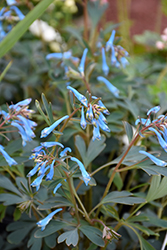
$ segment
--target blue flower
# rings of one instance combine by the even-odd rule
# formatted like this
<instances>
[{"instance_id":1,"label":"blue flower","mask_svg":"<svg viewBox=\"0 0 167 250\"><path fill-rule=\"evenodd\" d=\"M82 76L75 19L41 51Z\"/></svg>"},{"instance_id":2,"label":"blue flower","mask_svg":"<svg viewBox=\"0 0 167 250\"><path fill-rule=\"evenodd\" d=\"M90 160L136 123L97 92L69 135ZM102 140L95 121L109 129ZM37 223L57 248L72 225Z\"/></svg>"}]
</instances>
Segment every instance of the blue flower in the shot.
<instances>
[{"instance_id":1,"label":"blue flower","mask_svg":"<svg viewBox=\"0 0 167 250\"><path fill-rule=\"evenodd\" d=\"M17 163L14 159L10 157L4 149L4 148L1 144L0 147L0 151L5 159L9 165L9 166L16 165L17 165Z\"/></svg>"},{"instance_id":2,"label":"blue flower","mask_svg":"<svg viewBox=\"0 0 167 250\"><path fill-rule=\"evenodd\" d=\"M115 50L113 46L110 48L112 49L111 58L111 65L115 65L117 61L117 59L115 55Z\"/></svg>"},{"instance_id":3,"label":"blue flower","mask_svg":"<svg viewBox=\"0 0 167 250\"><path fill-rule=\"evenodd\" d=\"M20 136L21 134L22 140L22 145L25 146L27 141L31 141L32 139L26 132L23 127L19 124L17 120L16 121L12 121L11 124L13 126L18 128L19 132Z\"/></svg>"},{"instance_id":4,"label":"blue flower","mask_svg":"<svg viewBox=\"0 0 167 250\"><path fill-rule=\"evenodd\" d=\"M114 30L113 30L111 35L109 39L106 43L106 51L107 51L114 46L113 45L113 44L115 36L116 31Z\"/></svg>"},{"instance_id":5,"label":"blue flower","mask_svg":"<svg viewBox=\"0 0 167 250\"><path fill-rule=\"evenodd\" d=\"M93 136L92 140L95 141L97 138L97 140L101 140L101 136L99 126L97 122L95 121L96 126L93 127Z\"/></svg>"},{"instance_id":6,"label":"blue flower","mask_svg":"<svg viewBox=\"0 0 167 250\"><path fill-rule=\"evenodd\" d=\"M129 62L128 61L125 57L121 57L120 60L121 63L123 68L125 68L128 64L129 66Z\"/></svg>"},{"instance_id":7,"label":"blue flower","mask_svg":"<svg viewBox=\"0 0 167 250\"><path fill-rule=\"evenodd\" d=\"M107 115L111 114L110 113L101 100L98 100L98 105L104 110L102 112ZM92 95L92 99L97 99L97 97L93 96Z\"/></svg>"},{"instance_id":8,"label":"blue flower","mask_svg":"<svg viewBox=\"0 0 167 250\"><path fill-rule=\"evenodd\" d=\"M50 171L47 175L45 180L48 181L48 180L52 180L52 179L54 175L54 166L55 160L53 160L50 166Z\"/></svg>"},{"instance_id":9,"label":"blue flower","mask_svg":"<svg viewBox=\"0 0 167 250\"><path fill-rule=\"evenodd\" d=\"M135 125L137 125L138 123L142 123L141 124L146 126L150 125L151 122L150 119L139 118L135 121Z\"/></svg>"},{"instance_id":10,"label":"blue flower","mask_svg":"<svg viewBox=\"0 0 167 250\"><path fill-rule=\"evenodd\" d=\"M90 175L89 175L85 169L84 165L76 158L75 157L71 157L71 160L75 162L77 162L78 165L82 174L83 179L86 185L86 187L91 179Z\"/></svg>"},{"instance_id":11,"label":"blue flower","mask_svg":"<svg viewBox=\"0 0 167 250\"><path fill-rule=\"evenodd\" d=\"M85 63L86 57L88 50L86 47L85 49L82 56L79 67L78 68L78 69L83 76L84 74Z\"/></svg>"},{"instance_id":12,"label":"blue flower","mask_svg":"<svg viewBox=\"0 0 167 250\"><path fill-rule=\"evenodd\" d=\"M106 61L105 51L103 47L102 49L102 69L104 73L105 76L107 76L109 71L109 68Z\"/></svg>"},{"instance_id":13,"label":"blue flower","mask_svg":"<svg viewBox=\"0 0 167 250\"><path fill-rule=\"evenodd\" d=\"M57 213L63 210L61 209L63 208L58 208L60 209L57 209L49 214L48 216L38 222L37 223L38 226L41 227L41 231L43 231L48 223L49 223L53 216Z\"/></svg>"},{"instance_id":14,"label":"blue flower","mask_svg":"<svg viewBox=\"0 0 167 250\"><path fill-rule=\"evenodd\" d=\"M164 150L166 153L167 151L167 142L165 142L165 141L162 137L161 135L156 129L152 128L148 128L149 130L154 132L157 136L159 142L161 146Z\"/></svg>"},{"instance_id":15,"label":"blue flower","mask_svg":"<svg viewBox=\"0 0 167 250\"><path fill-rule=\"evenodd\" d=\"M69 118L69 116L67 115L63 117L58 120L49 127L47 127L41 131L41 138L46 137L59 125L62 121Z\"/></svg>"},{"instance_id":16,"label":"blue flower","mask_svg":"<svg viewBox=\"0 0 167 250\"><path fill-rule=\"evenodd\" d=\"M15 6L11 6L10 9L15 11L16 15L18 16L20 20L23 20L25 16L24 16L20 10Z\"/></svg>"},{"instance_id":17,"label":"blue flower","mask_svg":"<svg viewBox=\"0 0 167 250\"><path fill-rule=\"evenodd\" d=\"M98 76L97 79L99 81L101 81L105 83L106 85L106 86L115 97L118 97L119 95L119 90L113 85L105 78L101 76Z\"/></svg>"},{"instance_id":18,"label":"blue flower","mask_svg":"<svg viewBox=\"0 0 167 250\"><path fill-rule=\"evenodd\" d=\"M29 120L24 117L20 115L17 115L17 119L18 117L21 122L21 124L24 128L26 133L29 137L34 138L35 136L35 135L32 129L31 130L31 126L29 122L31 120Z\"/></svg>"},{"instance_id":19,"label":"blue flower","mask_svg":"<svg viewBox=\"0 0 167 250\"><path fill-rule=\"evenodd\" d=\"M14 5L18 4L16 0L6 0L8 6Z\"/></svg>"},{"instance_id":20,"label":"blue flower","mask_svg":"<svg viewBox=\"0 0 167 250\"><path fill-rule=\"evenodd\" d=\"M81 94L76 90L70 86L67 86L67 89L71 90L75 96L83 105L87 107L87 101L86 97Z\"/></svg>"},{"instance_id":21,"label":"blue flower","mask_svg":"<svg viewBox=\"0 0 167 250\"><path fill-rule=\"evenodd\" d=\"M44 174L43 174L39 176L31 183L32 188L33 187L36 187L36 191L38 191L40 187L40 185L44 176Z\"/></svg>"},{"instance_id":22,"label":"blue flower","mask_svg":"<svg viewBox=\"0 0 167 250\"><path fill-rule=\"evenodd\" d=\"M13 104L8 107L11 109L17 109L18 106L25 106L29 105L32 100L31 98L28 98L24 100L17 103L18 104Z\"/></svg>"},{"instance_id":23,"label":"blue flower","mask_svg":"<svg viewBox=\"0 0 167 250\"><path fill-rule=\"evenodd\" d=\"M147 115L149 115L151 113L156 113L160 110L160 106L156 106L154 107L149 110L148 109Z\"/></svg>"},{"instance_id":24,"label":"blue flower","mask_svg":"<svg viewBox=\"0 0 167 250\"><path fill-rule=\"evenodd\" d=\"M87 110L86 117L90 119L91 121L93 118L93 114L92 105L90 103L89 106Z\"/></svg>"},{"instance_id":25,"label":"blue flower","mask_svg":"<svg viewBox=\"0 0 167 250\"><path fill-rule=\"evenodd\" d=\"M151 161L152 161L158 166L164 167L167 166L167 163L163 161L148 153L144 151L140 150L139 153L143 154L149 157Z\"/></svg>"},{"instance_id":26,"label":"blue flower","mask_svg":"<svg viewBox=\"0 0 167 250\"><path fill-rule=\"evenodd\" d=\"M66 156L68 151L71 152L72 152L71 148L67 147L62 151L60 153L60 157L65 157Z\"/></svg>"},{"instance_id":27,"label":"blue flower","mask_svg":"<svg viewBox=\"0 0 167 250\"><path fill-rule=\"evenodd\" d=\"M41 166L42 162L38 162L40 163L37 163L35 167L27 174L27 177L30 177L36 174L36 173L40 168L40 164Z\"/></svg>"},{"instance_id":28,"label":"blue flower","mask_svg":"<svg viewBox=\"0 0 167 250\"><path fill-rule=\"evenodd\" d=\"M84 114L84 108L82 105L81 114L81 119L80 124L82 128L82 129L86 129L87 124L86 121Z\"/></svg>"},{"instance_id":29,"label":"blue flower","mask_svg":"<svg viewBox=\"0 0 167 250\"><path fill-rule=\"evenodd\" d=\"M58 184L57 184L53 191L54 195L57 191L62 185L61 183L60 183Z\"/></svg>"},{"instance_id":30,"label":"blue flower","mask_svg":"<svg viewBox=\"0 0 167 250\"><path fill-rule=\"evenodd\" d=\"M97 121L98 124L103 131L110 132L110 131L109 127L105 124L101 118L100 116L99 119Z\"/></svg>"},{"instance_id":31,"label":"blue flower","mask_svg":"<svg viewBox=\"0 0 167 250\"><path fill-rule=\"evenodd\" d=\"M62 144L58 142L45 142L40 144L42 145L42 146L46 148L47 148L55 146L59 146L63 148L64 148L63 144Z\"/></svg>"},{"instance_id":32,"label":"blue flower","mask_svg":"<svg viewBox=\"0 0 167 250\"><path fill-rule=\"evenodd\" d=\"M47 61L48 60L53 58L58 59L70 59L72 55L71 51L66 51L68 52L60 53L51 53L46 56Z\"/></svg>"}]
</instances>

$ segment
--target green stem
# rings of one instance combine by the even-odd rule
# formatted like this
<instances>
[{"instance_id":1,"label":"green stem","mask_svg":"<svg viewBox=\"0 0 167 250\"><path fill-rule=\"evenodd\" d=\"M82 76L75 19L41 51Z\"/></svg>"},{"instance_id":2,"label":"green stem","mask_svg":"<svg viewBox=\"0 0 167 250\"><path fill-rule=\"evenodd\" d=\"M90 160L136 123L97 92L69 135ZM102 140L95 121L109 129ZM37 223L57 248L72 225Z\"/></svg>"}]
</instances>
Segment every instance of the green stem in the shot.
<instances>
[{"instance_id":1,"label":"green stem","mask_svg":"<svg viewBox=\"0 0 167 250\"><path fill-rule=\"evenodd\" d=\"M79 203L81 207L84 212L85 217L90 224L92 224L88 214L85 208L78 195L76 192L75 188L73 189L74 193L75 196L78 201L78 203Z\"/></svg>"},{"instance_id":2,"label":"green stem","mask_svg":"<svg viewBox=\"0 0 167 250\"><path fill-rule=\"evenodd\" d=\"M66 175L69 186L70 191L74 206L76 216L78 224L79 225L80 224L80 220L79 216L76 202L73 190L74 190L74 188L72 182L72 178L67 175L69 174L65 173Z\"/></svg>"}]
</instances>

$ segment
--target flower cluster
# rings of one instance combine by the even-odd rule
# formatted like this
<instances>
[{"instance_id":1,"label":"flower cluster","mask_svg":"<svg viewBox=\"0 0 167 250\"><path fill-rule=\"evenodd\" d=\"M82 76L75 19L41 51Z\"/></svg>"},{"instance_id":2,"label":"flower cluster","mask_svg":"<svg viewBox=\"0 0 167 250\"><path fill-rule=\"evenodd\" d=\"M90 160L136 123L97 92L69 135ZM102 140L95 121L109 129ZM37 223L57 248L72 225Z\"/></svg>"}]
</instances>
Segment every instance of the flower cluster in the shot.
<instances>
[{"instance_id":1,"label":"flower cluster","mask_svg":"<svg viewBox=\"0 0 167 250\"><path fill-rule=\"evenodd\" d=\"M108 41L106 43L104 47L101 42L98 42L97 46L100 50L101 48L102 60L102 70L105 76L107 76L109 72L109 67L107 64L106 55L105 51L106 52L110 51L111 52L110 61L111 65L116 67L119 68L122 66L124 69L129 63L126 57L128 57L129 54L128 53L122 46L118 45L114 45L115 34L116 32L117 31L113 30L111 35Z\"/></svg>"},{"instance_id":2,"label":"flower cluster","mask_svg":"<svg viewBox=\"0 0 167 250\"><path fill-rule=\"evenodd\" d=\"M13 104L8 107L8 112L4 111L5 110L0 110L0 114L1 118L2 121L0 125L0 129L5 129L4 125L10 125L18 129L18 131L22 138L22 142L23 146L25 146L27 141L31 141L35 136L34 132L33 131L37 125L34 121L30 120L31 114L35 111L28 109L29 102L30 103L31 102L31 98L27 98L29 99L26 99L17 103L18 104ZM5 152L4 147L0 145L0 151L6 160L8 162L9 166L17 164L15 160L14 160ZM3 133L4 135L4 132L5 131L0 131L1 135Z\"/></svg>"},{"instance_id":3,"label":"flower cluster","mask_svg":"<svg viewBox=\"0 0 167 250\"><path fill-rule=\"evenodd\" d=\"M100 128L104 131L109 132L111 131L107 125L107 121L104 115L109 115L109 112L100 99L94 96L91 96L92 101L89 104L87 98L81 94L76 90L70 86L68 86L67 89L71 91L79 101L81 104L81 117L80 124L83 129L85 129L88 123L93 125L93 142L95 139L99 140L101 139ZM85 113L85 109L86 111L86 116Z\"/></svg>"},{"instance_id":4,"label":"flower cluster","mask_svg":"<svg viewBox=\"0 0 167 250\"><path fill-rule=\"evenodd\" d=\"M38 176L31 184L31 186L36 187L36 191L38 191L40 187L40 185L44 177L46 181L51 180L53 179L54 173L54 167L56 167L60 165L63 165L69 172L69 165L64 162L66 158L70 158L72 162L76 162L79 167L80 170L82 175L82 178L87 186L91 178L85 169L84 165L76 158L74 157L67 156L67 152L71 152L71 148L68 147L64 148L64 145L59 142L42 142L41 145L33 149L33 152L30 158L30 159L34 159L35 165L35 167L29 172L27 176L30 177L34 175L38 172ZM43 129L41 133L41 137L45 137L51 133L62 121L68 118L68 116L66 116L61 118L54 123L49 127ZM62 185L61 181L55 188L53 192L56 193L56 192ZM54 149L57 145L59 148L55 151ZM58 154L58 153L61 147L63 150ZM66 181L64 175L63 180L64 181ZM51 149L50 151L48 150Z\"/></svg>"},{"instance_id":5,"label":"flower cluster","mask_svg":"<svg viewBox=\"0 0 167 250\"><path fill-rule=\"evenodd\" d=\"M3 7L0 11L0 42L3 39L12 28L12 26L13 22L21 20L23 20L25 16L23 14L19 9L19 8L14 5L16 5L18 4L16 0L6 0L7 5L8 5L7 7Z\"/></svg>"},{"instance_id":6,"label":"flower cluster","mask_svg":"<svg viewBox=\"0 0 167 250\"><path fill-rule=\"evenodd\" d=\"M156 106L147 111L147 119L141 118L137 119L135 123L135 125L141 124L143 127L144 128L140 131L142 132L147 131L151 131L153 135L156 135L159 142L159 143L166 153L167 151L167 130L166 121L167 117L165 115L161 115L159 116L155 119L151 121L151 118L150 118L152 114L156 114L160 110L160 106ZM161 160L149 153L141 150L138 152L145 155L158 166L164 167L167 166L167 164L166 162ZM142 136L143 136L141 132L140 134Z\"/></svg>"}]
</instances>

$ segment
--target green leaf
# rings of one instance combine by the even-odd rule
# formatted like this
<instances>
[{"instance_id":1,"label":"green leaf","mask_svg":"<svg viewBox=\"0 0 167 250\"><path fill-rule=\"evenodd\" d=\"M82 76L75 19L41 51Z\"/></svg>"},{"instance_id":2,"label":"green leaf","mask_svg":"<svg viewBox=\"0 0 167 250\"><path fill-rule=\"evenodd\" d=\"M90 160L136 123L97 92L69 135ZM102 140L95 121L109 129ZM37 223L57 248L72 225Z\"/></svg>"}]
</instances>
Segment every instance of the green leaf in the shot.
<instances>
[{"instance_id":1,"label":"green leaf","mask_svg":"<svg viewBox=\"0 0 167 250\"><path fill-rule=\"evenodd\" d=\"M67 229L68 224L64 222L56 221L51 221L47 226L44 231L40 231L42 230L40 229L35 232L35 236L36 238L40 238L48 236L66 227Z\"/></svg>"},{"instance_id":2,"label":"green leaf","mask_svg":"<svg viewBox=\"0 0 167 250\"><path fill-rule=\"evenodd\" d=\"M152 179L151 184L149 190L145 199L146 199L148 203L149 202L160 198L166 195L167 195L167 178L165 175L161 180L161 176L153 176Z\"/></svg>"},{"instance_id":3,"label":"green leaf","mask_svg":"<svg viewBox=\"0 0 167 250\"><path fill-rule=\"evenodd\" d=\"M8 238L9 243L14 244L18 244L27 236L29 232L29 231L35 226L31 224L31 225L25 227L17 230L8 235L7 240Z\"/></svg>"},{"instance_id":4,"label":"green leaf","mask_svg":"<svg viewBox=\"0 0 167 250\"><path fill-rule=\"evenodd\" d=\"M82 137L78 135L75 138L75 144L79 152L84 164L84 165L86 169L88 165L102 152L106 145L104 144L105 138L103 135L101 138L102 139L98 141L94 141L94 142L91 140L87 150L86 151L86 146L84 141Z\"/></svg>"},{"instance_id":5,"label":"green leaf","mask_svg":"<svg viewBox=\"0 0 167 250\"><path fill-rule=\"evenodd\" d=\"M54 122L53 115L51 111L51 105L49 105L47 100L43 92L42 95L42 100L47 114L49 118L51 124Z\"/></svg>"},{"instance_id":6,"label":"green leaf","mask_svg":"<svg viewBox=\"0 0 167 250\"><path fill-rule=\"evenodd\" d=\"M130 197L131 193L127 191L114 191L110 193L101 201L102 204L109 203L119 203L123 204L132 205L140 203L144 203L145 201L144 199L136 197Z\"/></svg>"},{"instance_id":7,"label":"green leaf","mask_svg":"<svg viewBox=\"0 0 167 250\"><path fill-rule=\"evenodd\" d=\"M155 248L146 241L142 236L138 234L138 237L140 241L141 247L141 249L146 250L155 250Z\"/></svg>"},{"instance_id":8,"label":"green leaf","mask_svg":"<svg viewBox=\"0 0 167 250\"><path fill-rule=\"evenodd\" d=\"M79 41L80 41L80 42L83 46L83 39L80 32L79 33L78 28L70 27L72 26L67 26L65 29L70 35L74 37Z\"/></svg>"},{"instance_id":9,"label":"green leaf","mask_svg":"<svg viewBox=\"0 0 167 250\"><path fill-rule=\"evenodd\" d=\"M49 126L51 125L49 121L46 116L42 110L42 109L38 100L35 100L35 103L36 107L41 115L42 115L43 118Z\"/></svg>"},{"instance_id":10,"label":"green leaf","mask_svg":"<svg viewBox=\"0 0 167 250\"><path fill-rule=\"evenodd\" d=\"M128 224L138 229L144 233L148 236L152 235L157 236L159 236L159 234L154 232L148 228L136 223L130 223Z\"/></svg>"},{"instance_id":11,"label":"green leaf","mask_svg":"<svg viewBox=\"0 0 167 250\"><path fill-rule=\"evenodd\" d=\"M66 241L67 246L73 245L75 247L78 243L79 238L78 234L78 230L76 227L76 229L68 231L62 234L58 237L58 243L60 243L64 241L65 239Z\"/></svg>"},{"instance_id":12,"label":"green leaf","mask_svg":"<svg viewBox=\"0 0 167 250\"><path fill-rule=\"evenodd\" d=\"M5 202L2 204L6 206L11 205L21 203L27 200L16 195L5 193L4 194L0 194L0 201Z\"/></svg>"},{"instance_id":13,"label":"green leaf","mask_svg":"<svg viewBox=\"0 0 167 250\"><path fill-rule=\"evenodd\" d=\"M12 61L10 61L4 70L0 75L0 83L4 77L11 66L12 65Z\"/></svg>"},{"instance_id":14,"label":"green leaf","mask_svg":"<svg viewBox=\"0 0 167 250\"><path fill-rule=\"evenodd\" d=\"M133 137L133 131L132 127L128 122L124 121L123 120L124 127L128 138L129 142L130 143Z\"/></svg>"},{"instance_id":15,"label":"green leaf","mask_svg":"<svg viewBox=\"0 0 167 250\"><path fill-rule=\"evenodd\" d=\"M99 2L101 1L95 1L93 2L89 1L88 4L88 12L92 22L93 28L94 29L100 20L101 18L108 6L108 4L103 4L103 5Z\"/></svg>"},{"instance_id":16,"label":"green leaf","mask_svg":"<svg viewBox=\"0 0 167 250\"><path fill-rule=\"evenodd\" d=\"M44 238L44 240L47 246L52 249L53 248L56 246L56 239L58 235L59 234L55 233L53 234L52 234Z\"/></svg>"},{"instance_id":17,"label":"green leaf","mask_svg":"<svg viewBox=\"0 0 167 250\"><path fill-rule=\"evenodd\" d=\"M32 11L31 11L27 14L25 18L16 25L8 34L0 43L0 58L6 54L14 45L22 36L27 30L31 24L43 14L43 13L49 6L54 0L44 0L40 2L39 3Z\"/></svg>"},{"instance_id":18,"label":"green leaf","mask_svg":"<svg viewBox=\"0 0 167 250\"><path fill-rule=\"evenodd\" d=\"M114 176L114 177L113 181L119 192L121 190L123 186L123 182L121 176L119 172L116 172ZM113 170L112 168L109 172L109 177L110 177L113 171Z\"/></svg>"},{"instance_id":19,"label":"green leaf","mask_svg":"<svg viewBox=\"0 0 167 250\"><path fill-rule=\"evenodd\" d=\"M19 210L16 206L13 216L14 217L14 221L15 221L19 220L21 216L21 213L20 208Z\"/></svg>"},{"instance_id":20,"label":"green leaf","mask_svg":"<svg viewBox=\"0 0 167 250\"><path fill-rule=\"evenodd\" d=\"M80 227L79 228L86 237L92 242L98 246L104 247L104 242L102 238L102 232L98 229L94 227L85 225L84 225Z\"/></svg>"},{"instance_id":21,"label":"green leaf","mask_svg":"<svg viewBox=\"0 0 167 250\"><path fill-rule=\"evenodd\" d=\"M23 196L22 195L19 191L10 180L6 177L2 175L0 175L0 187L5 188L3 189L9 190L14 193L18 194L19 196Z\"/></svg>"}]
</instances>

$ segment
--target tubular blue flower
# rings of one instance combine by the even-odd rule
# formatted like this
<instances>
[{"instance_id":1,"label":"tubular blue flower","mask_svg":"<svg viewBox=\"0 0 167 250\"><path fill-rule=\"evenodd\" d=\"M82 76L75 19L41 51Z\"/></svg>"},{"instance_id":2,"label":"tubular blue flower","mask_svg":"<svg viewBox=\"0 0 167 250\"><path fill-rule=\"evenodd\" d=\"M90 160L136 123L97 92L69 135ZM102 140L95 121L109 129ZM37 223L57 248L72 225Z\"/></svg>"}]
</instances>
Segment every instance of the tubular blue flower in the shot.
<instances>
[{"instance_id":1,"label":"tubular blue flower","mask_svg":"<svg viewBox=\"0 0 167 250\"><path fill-rule=\"evenodd\" d=\"M25 16L23 14L16 6L11 6L10 9L15 11L16 15L18 16L20 20L23 20Z\"/></svg>"},{"instance_id":2,"label":"tubular blue flower","mask_svg":"<svg viewBox=\"0 0 167 250\"><path fill-rule=\"evenodd\" d=\"M78 166L79 166L83 179L86 185L86 187L91 179L90 175L89 175L85 169L84 165L76 158L75 157L71 157L71 160L75 162L77 162Z\"/></svg>"},{"instance_id":3,"label":"tubular blue flower","mask_svg":"<svg viewBox=\"0 0 167 250\"><path fill-rule=\"evenodd\" d=\"M149 110L148 109L147 115L149 115L151 113L156 113L160 110L160 106L156 106L154 107Z\"/></svg>"},{"instance_id":4,"label":"tubular blue flower","mask_svg":"<svg viewBox=\"0 0 167 250\"><path fill-rule=\"evenodd\" d=\"M3 115L4 119L11 117L8 115L10 114L2 110L0 110L0 115Z\"/></svg>"},{"instance_id":5,"label":"tubular blue flower","mask_svg":"<svg viewBox=\"0 0 167 250\"><path fill-rule=\"evenodd\" d=\"M72 152L71 148L70 147L66 147L63 151L60 152L60 157L65 157L67 154L67 152Z\"/></svg>"},{"instance_id":6,"label":"tubular blue flower","mask_svg":"<svg viewBox=\"0 0 167 250\"><path fill-rule=\"evenodd\" d=\"M32 129L31 128L30 123L29 125L29 120L24 117L20 115L17 115L17 116L22 123L24 128L27 135L29 135L29 137L34 138L35 136L35 135Z\"/></svg>"},{"instance_id":7,"label":"tubular blue flower","mask_svg":"<svg viewBox=\"0 0 167 250\"><path fill-rule=\"evenodd\" d=\"M43 146L39 146L35 147L32 151L33 152L40 152L42 150Z\"/></svg>"},{"instance_id":8,"label":"tubular blue flower","mask_svg":"<svg viewBox=\"0 0 167 250\"><path fill-rule=\"evenodd\" d=\"M107 76L109 71L109 68L106 61L105 51L103 47L102 49L102 69L104 73L105 76Z\"/></svg>"},{"instance_id":9,"label":"tubular blue flower","mask_svg":"<svg viewBox=\"0 0 167 250\"><path fill-rule=\"evenodd\" d=\"M98 105L104 110L102 112L107 115L111 114L110 113L101 100L98 100ZM97 97L93 96L92 95L92 99L97 99Z\"/></svg>"},{"instance_id":10,"label":"tubular blue flower","mask_svg":"<svg viewBox=\"0 0 167 250\"><path fill-rule=\"evenodd\" d=\"M107 51L114 46L113 45L113 44L115 36L116 31L114 30L113 30L111 35L109 39L106 43L106 51Z\"/></svg>"},{"instance_id":11,"label":"tubular blue flower","mask_svg":"<svg viewBox=\"0 0 167 250\"><path fill-rule=\"evenodd\" d=\"M93 136L92 140L95 141L97 138L97 140L101 140L101 136L99 126L97 122L96 121L96 126L93 127Z\"/></svg>"},{"instance_id":12,"label":"tubular blue flower","mask_svg":"<svg viewBox=\"0 0 167 250\"><path fill-rule=\"evenodd\" d=\"M148 128L149 130L154 132L157 136L159 142L161 146L164 150L166 153L167 151L167 142L165 142L165 141L162 137L161 135L156 129L152 128Z\"/></svg>"},{"instance_id":13,"label":"tubular blue flower","mask_svg":"<svg viewBox=\"0 0 167 250\"><path fill-rule=\"evenodd\" d=\"M68 52L60 53L51 53L46 56L47 61L48 60L53 58L58 59L70 59L72 55L71 51L66 51Z\"/></svg>"},{"instance_id":14,"label":"tubular blue flower","mask_svg":"<svg viewBox=\"0 0 167 250\"><path fill-rule=\"evenodd\" d=\"M11 125L18 128L19 132L20 136L21 134L22 140L22 145L25 146L27 141L31 141L32 139L30 136L29 137L23 127L19 124L18 125L18 121L13 122L12 120Z\"/></svg>"},{"instance_id":15,"label":"tubular blue flower","mask_svg":"<svg viewBox=\"0 0 167 250\"><path fill-rule=\"evenodd\" d=\"M99 76L98 75L97 80L100 81L104 82L106 86L115 97L119 97L119 90L113 85L105 78L101 76Z\"/></svg>"},{"instance_id":16,"label":"tubular blue flower","mask_svg":"<svg viewBox=\"0 0 167 250\"><path fill-rule=\"evenodd\" d=\"M128 64L129 66L129 62L128 61L125 57L121 57L120 60L121 63L123 68L125 68Z\"/></svg>"},{"instance_id":17,"label":"tubular blue flower","mask_svg":"<svg viewBox=\"0 0 167 250\"><path fill-rule=\"evenodd\" d=\"M80 64L78 68L78 69L83 76L84 74L85 63L86 57L88 50L89 49L85 48L81 59Z\"/></svg>"},{"instance_id":18,"label":"tubular blue flower","mask_svg":"<svg viewBox=\"0 0 167 250\"><path fill-rule=\"evenodd\" d=\"M45 180L48 181L48 180L52 180L52 179L54 175L54 166L55 160L53 160L50 166L50 171L47 175Z\"/></svg>"},{"instance_id":19,"label":"tubular blue flower","mask_svg":"<svg viewBox=\"0 0 167 250\"><path fill-rule=\"evenodd\" d=\"M43 175L38 176L31 184L32 187L36 187L36 191L38 191L40 187L40 185L45 174L41 174Z\"/></svg>"},{"instance_id":20,"label":"tubular blue flower","mask_svg":"<svg viewBox=\"0 0 167 250\"><path fill-rule=\"evenodd\" d=\"M144 151L140 150L139 153L143 154L150 158L151 161L153 162L158 166L164 167L167 166L167 163L166 162L161 160L150 154Z\"/></svg>"},{"instance_id":21,"label":"tubular blue flower","mask_svg":"<svg viewBox=\"0 0 167 250\"><path fill-rule=\"evenodd\" d=\"M115 50L113 46L110 48L112 49L111 58L111 65L115 65L117 61L117 59L115 55Z\"/></svg>"},{"instance_id":22,"label":"tubular blue flower","mask_svg":"<svg viewBox=\"0 0 167 250\"><path fill-rule=\"evenodd\" d=\"M52 147L55 146L59 146L63 148L64 148L64 145L58 142L45 142L40 144L42 145L42 146L46 148Z\"/></svg>"},{"instance_id":23,"label":"tubular blue flower","mask_svg":"<svg viewBox=\"0 0 167 250\"><path fill-rule=\"evenodd\" d=\"M107 121L104 115L100 112L99 118L105 123L107 123Z\"/></svg>"},{"instance_id":24,"label":"tubular blue flower","mask_svg":"<svg viewBox=\"0 0 167 250\"><path fill-rule=\"evenodd\" d=\"M86 129L87 124L86 121L84 114L84 108L82 105L81 114L81 119L80 124L82 128L82 129Z\"/></svg>"},{"instance_id":25,"label":"tubular blue flower","mask_svg":"<svg viewBox=\"0 0 167 250\"><path fill-rule=\"evenodd\" d=\"M48 169L45 168L47 163L49 162L47 161L43 162L41 162L40 168L38 173L39 175L43 175L46 171Z\"/></svg>"},{"instance_id":26,"label":"tubular blue flower","mask_svg":"<svg viewBox=\"0 0 167 250\"><path fill-rule=\"evenodd\" d=\"M63 208L58 208L60 209L57 209L49 214L48 216L36 223L38 226L39 227L41 227L41 231L43 231L48 223L49 223L53 216L57 213L63 210L61 209Z\"/></svg>"},{"instance_id":27,"label":"tubular blue flower","mask_svg":"<svg viewBox=\"0 0 167 250\"><path fill-rule=\"evenodd\" d=\"M108 126L104 123L100 117L99 118L97 121L98 124L103 131L110 132L110 130Z\"/></svg>"},{"instance_id":28,"label":"tubular blue flower","mask_svg":"<svg viewBox=\"0 0 167 250\"><path fill-rule=\"evenodd\" d=\"M24 100L17 103L18 104L13 104L8 107L11 109L15 109L19 106L25 106L29 105L32 100L31 98L28 98Z\"/></svg>"},{"instance_id":29,"label":"tubular blue flower","mask_svg":"<svg viewBox=\"0 0 167 250\"><path fill-rule=\"evenodd\" d=\"M90 119L91 121L93 118L93 114L92 105L90 103L89 106L87 110L86 117Z\"/></svg>"},{"instance_id":30,"label":"tubular blue flower","mask_svg":"<svg viewBox=\"0 0 167 250\"><path fill-rule=\"evenodd\" d=\"M6 151L5 151L3 146L1 144L0 147L0 151L5 159L11 168L12 165L17 165L17 163L14 159L10 157Z\"/></svg>"},{"instance_id":31,"label":"tubular blue flower","mask_svg":"<svg viewBox=\"0 0 167 250\"><path fill-rule=\"evenodd\" d=\"M67 89L72 91L75 96L83 105L87 107L88 105L87 106L87 101L86 97L81 94L76 90L70 86L67 86Z\"/></svg>"},{"instance_id":32,"label":"tubular blue flower","mask_svg":"<svg viewBox=\"0 0 167 250\"><path fill-rule=\"evenodd\" d=\"M135 125L138 125L140 123L143 125L147 126L150 125L151 122L150 119L139 118L135 121Z\"/></svg>"},{"instance_id":33,"label":"tubular blue flower","mask_svg":"<svg viewBox=\"0 0 167 250\"><path fill-rule=\"evenodd\" d=\"M63 117L58 120L49 127L47 127L41 131L41 138L46 137L59 125L62 121L69 118L69 116L67 115Z\"/></svg>"},{"instance_id":34,"label":"tubular blue flower","mask_svg":"<svg viewBox=\"0 0 167 250\"><path fill-rule=\"evenodd\" d=\"M6 0L7 5L9 6L18 4L16 0Z\"/></svg>"},{"instance_id":35,"label":"tubular blue flower","mask_svg":"<svg viewBox=\"0 0 167 250\"><path fill-rule=\"evenodd\" d=\"M62 185L61 183L60 183L58 184L57 184L53 191L54 195L57 191Z\"/></svg>"},{"instance_id":36,"label":"tubular blue flower","mask_svg":"<svg viewBox=\"0 0 167 250\"><path fill-rule=\"evenodd\" d=\"M30 177L36 174L36 173L39 169L41 164L42 164L42 162L38 162L40 163L37 163L33 169L27 174L27 177Z\"/></svg>"}]
</instances>

